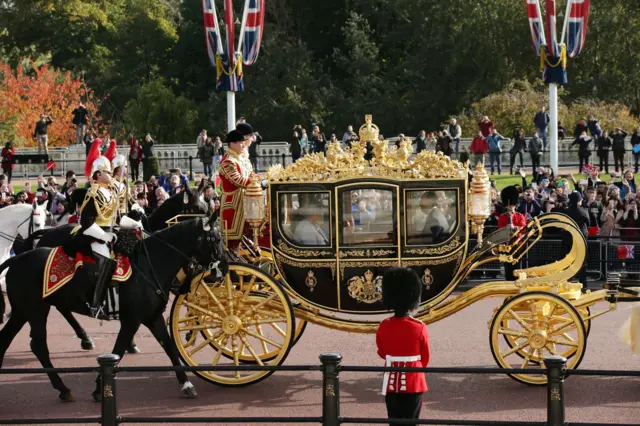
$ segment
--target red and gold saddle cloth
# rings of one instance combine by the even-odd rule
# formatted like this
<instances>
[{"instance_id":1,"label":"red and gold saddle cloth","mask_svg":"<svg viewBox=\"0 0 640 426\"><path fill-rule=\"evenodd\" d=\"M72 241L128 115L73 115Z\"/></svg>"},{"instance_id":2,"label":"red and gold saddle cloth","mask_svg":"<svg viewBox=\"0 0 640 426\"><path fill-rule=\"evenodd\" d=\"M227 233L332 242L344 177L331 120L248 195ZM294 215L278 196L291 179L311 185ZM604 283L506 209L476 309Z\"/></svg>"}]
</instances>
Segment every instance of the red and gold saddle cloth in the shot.
<instances>
[{"instance_id":1,"label":"red and gold saddle cloth","mask_svg":"<svg viewBox=\"0 0 640 426\"><path fill-rule=\"evenodd\" d=\"M86 264L96 264L92 257L77 253L75 257L68 256L65 252L62 247L56 247L50 253L46 261L43 279L43 299L54 293L72 280L78 268ZM116 255L117 265L113 276L112 281L123 282L129 279L132 272L130 262L127 257L118 254Z\"/></svg>"}]
</instances>

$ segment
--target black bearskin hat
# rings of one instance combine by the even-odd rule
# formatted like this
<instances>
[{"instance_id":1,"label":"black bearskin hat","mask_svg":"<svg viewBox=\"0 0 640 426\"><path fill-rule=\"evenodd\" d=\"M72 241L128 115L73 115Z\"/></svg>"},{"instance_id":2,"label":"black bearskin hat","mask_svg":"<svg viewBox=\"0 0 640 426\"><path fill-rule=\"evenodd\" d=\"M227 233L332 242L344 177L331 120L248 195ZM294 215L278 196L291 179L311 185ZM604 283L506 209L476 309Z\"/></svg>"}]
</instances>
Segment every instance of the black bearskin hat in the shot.
<instances>
[{"instance_id":1,"label":"black bearskin hat","mask_svg":"<svg viewBox=\"0 0 640 426\"><path fill-rule=\"evenodd\" d=\"M419 306L421 300L422 284L419 278L415 272L407 268L392 268L385 273L383 277L382 288L383 302L388 309L393 310L396 315L404 315L415 309Z\"/></svg>"},{"instance_id":2,"label":"black bearskin hat","mask_svg":"<svg viewBox=\"0 0 640 426\"><path fill-rule=\"evenodd\" d=\"M509 186L502 189L501 194L501 198L502 202L505 207L509 205L516 206L518 203L520 195L516 187L514 186Z\"/></svg>"}]
</instances>

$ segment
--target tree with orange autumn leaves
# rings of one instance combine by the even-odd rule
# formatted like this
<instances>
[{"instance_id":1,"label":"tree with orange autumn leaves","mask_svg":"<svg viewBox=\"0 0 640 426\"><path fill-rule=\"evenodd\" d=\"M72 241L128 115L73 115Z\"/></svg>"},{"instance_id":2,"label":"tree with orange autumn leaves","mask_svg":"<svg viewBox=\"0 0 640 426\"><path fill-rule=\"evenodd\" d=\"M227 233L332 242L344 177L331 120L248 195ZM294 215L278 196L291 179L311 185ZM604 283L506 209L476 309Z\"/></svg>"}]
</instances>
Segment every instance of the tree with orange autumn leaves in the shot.
<instances>
[{"instance_id":1,"label":"tree with orange autumn leaves","mask_svg":"<svg viewBox=\"0 0 640 426\"><path fill-rule=\"evenodd\" d=\"M13 139L15 147L27 147L36 146L33 136L35 124L39 119L41 113L49 115L53 121L48 130L49 140L49 146L67 146L75 140L75 126L71 123L73 110L81 100L90 113L89 126L101 123L101 118L94 115L98 107L95 96L84 84L79 78L73 78L70 72L64 72L52 68L47 65L38 66L31 60L31 71L26 71L21 64L14 70L6 63L0 62L0 141Z\"/></svg>"}]
</instances>

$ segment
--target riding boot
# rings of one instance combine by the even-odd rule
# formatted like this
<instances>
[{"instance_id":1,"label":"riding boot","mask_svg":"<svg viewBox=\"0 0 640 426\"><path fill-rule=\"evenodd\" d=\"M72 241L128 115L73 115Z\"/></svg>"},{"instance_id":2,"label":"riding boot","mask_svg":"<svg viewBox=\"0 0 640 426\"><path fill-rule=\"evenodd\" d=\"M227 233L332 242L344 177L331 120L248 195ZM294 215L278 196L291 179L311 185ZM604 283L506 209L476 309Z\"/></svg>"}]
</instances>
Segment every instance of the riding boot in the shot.
<instances>
[{"instance_id":1,"label":"riding boot","mask_svg":"<svg viewBox=\"0 0 640 426\"><path fill-rule=\"evenodd\" d=\"M96 255L97 261L97 269L96 286L94 292L92 303L90 307L91 315L96 318L100 315L102 305L108 284L111 282L113 274L117 265L116 261L100 255Z\"/></svg>"}]
</instances>

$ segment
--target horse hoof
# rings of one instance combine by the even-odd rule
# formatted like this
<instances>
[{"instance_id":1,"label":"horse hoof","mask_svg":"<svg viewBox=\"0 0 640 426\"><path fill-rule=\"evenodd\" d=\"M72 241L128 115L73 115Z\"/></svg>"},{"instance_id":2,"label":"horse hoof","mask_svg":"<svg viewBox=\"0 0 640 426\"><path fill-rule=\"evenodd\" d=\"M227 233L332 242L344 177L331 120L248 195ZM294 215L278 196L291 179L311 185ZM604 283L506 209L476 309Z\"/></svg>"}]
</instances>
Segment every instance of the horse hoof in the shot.
<instances>
[{"instance_id":1,"label":"horse hoof","mask_svg":"<svg viewBox=\"0 0 640 426\"><path fill-rule=\"evenodd\" d=\"M99 390L95 390L92 394L92 399L96 402L101 402L102 398L102 394Z\"/></svg>"},{"instance_id":2,"label":"horse hoof","mask_svg":"<svg viewBox=\"0 0 640 426\"><path fill-rule=\"evenodd\" d=\"M75 402L76 400L75 396L74 395L71 391L67 391L63 392L60 392L59 397L59 399L63 402Z\"/></svg>"},{"instance_id":3,"label":"horse hoof","mask_svg":"<svg viewBox=\"0 0 640 426\"><path fill-rule=\"evenodd\" d=\"M182 388L182 390L185 396L189 398L196 398L198 394L197 393L195 386L188 381L186 382L185 382Z\"/></svg>"},{"instance_id":4,"label":"horse hoof","mask_svg":"<svg viewBox=\"0 0 640 426\"><path fill-rule=\"evenodd\" d=\"M91 350L95 349L94 343L93 342L91 338L81 339L81 348L84 350Z\"/></svg>"},{"instance_id":5,"label":"horse hoof","mask_svg":"<svg viewBox=\"0 0 640 426\"><path fill-rule=\"evenodd\" d=\"M131 354L140 354L141 352L137 345L133 344L127 348L127 352Z\"/></svg>"}]
</instances>

